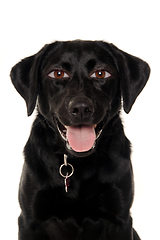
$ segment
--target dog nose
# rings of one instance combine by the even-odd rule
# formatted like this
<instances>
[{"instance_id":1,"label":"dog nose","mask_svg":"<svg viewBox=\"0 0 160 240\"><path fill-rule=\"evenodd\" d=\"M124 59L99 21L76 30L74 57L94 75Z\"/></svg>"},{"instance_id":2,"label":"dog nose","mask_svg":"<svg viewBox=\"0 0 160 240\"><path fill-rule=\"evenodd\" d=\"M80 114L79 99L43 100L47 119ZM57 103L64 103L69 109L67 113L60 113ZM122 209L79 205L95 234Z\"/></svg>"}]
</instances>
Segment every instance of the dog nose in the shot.
<instances>
[{"instance_id":1,"label":"dog nose","mask_svg":"<svg viewBox=\"0 0 160 240\"><path fill-rule=\"evenodd\" d=\"M85 98L76 97L70 101L69 104L69 112L71 115L76 117L76 119L78 119L82 121L87 118L88 118L93 114L94 110L94 106L92 100L88 98L84 97Z\"/></svg>"}]
</instances>

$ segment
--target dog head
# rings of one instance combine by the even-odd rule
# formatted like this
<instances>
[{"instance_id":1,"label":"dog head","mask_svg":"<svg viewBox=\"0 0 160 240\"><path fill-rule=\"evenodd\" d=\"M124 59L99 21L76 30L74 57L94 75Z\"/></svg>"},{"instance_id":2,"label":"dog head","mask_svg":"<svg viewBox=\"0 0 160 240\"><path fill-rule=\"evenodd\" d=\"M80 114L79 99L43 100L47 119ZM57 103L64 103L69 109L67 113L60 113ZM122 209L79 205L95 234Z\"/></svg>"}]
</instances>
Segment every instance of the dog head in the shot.
<instances>
[{"instance_id":1,"label":"dog head","mask_svg":"<svg viewBox=\"0 0 160 240\"><path fill-rule=\"evenodd\" d=\"M93 151L96 141L99 137L108 121L114 117L119 111L121 107L121 97L123 101L124 112L129 113L137 97L144 87L149 77L150 70L148 64L140 59L126 53L118 49L114 45L99 41L78 41L60 42L56 42L45 46L36 54L23 60L12 68L11 75L12 82L17 90L26 101L28 115L31 115L37 102L38 104L38 110L45 118L52 127L57 129L61 137L66 144L67 150L74 155L83 156L89 154Z\"/></svg>"}]
</instances>

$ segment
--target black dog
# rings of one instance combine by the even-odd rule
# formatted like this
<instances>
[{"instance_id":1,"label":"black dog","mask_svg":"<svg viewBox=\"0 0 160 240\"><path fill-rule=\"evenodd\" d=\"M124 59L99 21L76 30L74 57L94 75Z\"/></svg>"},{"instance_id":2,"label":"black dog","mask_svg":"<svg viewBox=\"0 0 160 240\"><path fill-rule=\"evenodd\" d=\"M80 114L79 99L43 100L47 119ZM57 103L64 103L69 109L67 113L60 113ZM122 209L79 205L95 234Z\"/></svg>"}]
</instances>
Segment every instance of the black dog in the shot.
<instances>
[{"instance_id":1,"label":"black dog","mask_svg":"<svg viewBox=\"0 0 160 240\"><path fill-rule=\"evenodd\" d=\"M148 80L150 70L147 63L118 49L114 45L99 41L78 41L58 42L47 45L36 54L23 60L14 67L11 72L11 79L16 89L26 101L28 115L32 114L36 104L38 113L33 125L30 136L24 150L25 160L19 191L19 199L22 212L19 218L19 240L136 240L140 239L132 226L132 219L130 215L130 210L133 199L133 178L130 157L130 141L125 137L119 113L120 113L122 98L124 111L128 114L136 99Z\"/></svg>"}]
</instances>

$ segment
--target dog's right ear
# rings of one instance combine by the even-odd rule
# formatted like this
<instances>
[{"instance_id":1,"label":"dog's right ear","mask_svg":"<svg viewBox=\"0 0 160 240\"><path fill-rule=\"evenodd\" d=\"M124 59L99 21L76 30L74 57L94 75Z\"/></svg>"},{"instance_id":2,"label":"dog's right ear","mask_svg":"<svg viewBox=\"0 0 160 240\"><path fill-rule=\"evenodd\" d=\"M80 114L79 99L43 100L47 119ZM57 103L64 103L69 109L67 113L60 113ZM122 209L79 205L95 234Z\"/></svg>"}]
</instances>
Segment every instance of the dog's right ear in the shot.
<instances>
[{"instance_id":1,"label":"dog's right ear","mask_svg":"<svg viewBox=\"0 0 160 240\"><path fill-rule=\"evenodd\" d=\"M32 56L28 57L24 59L13 67L10 74L11 79L14 86L19 93L24 99L26 103L28 116L30 116L34 110L36 103L38 92L38 80L40 72L39 70L43 53L46 49L47 45L45 47L36 54Z\"/></svg>"}]
</instances>

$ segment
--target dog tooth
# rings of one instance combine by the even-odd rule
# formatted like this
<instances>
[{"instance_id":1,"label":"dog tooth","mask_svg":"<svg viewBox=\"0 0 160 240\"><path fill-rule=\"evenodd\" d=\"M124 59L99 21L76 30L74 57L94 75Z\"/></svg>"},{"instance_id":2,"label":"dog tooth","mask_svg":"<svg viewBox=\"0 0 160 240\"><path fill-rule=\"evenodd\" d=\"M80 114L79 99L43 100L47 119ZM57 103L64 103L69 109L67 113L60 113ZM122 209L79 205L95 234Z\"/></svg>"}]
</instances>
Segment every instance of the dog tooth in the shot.
<instances>
[{"instance_id":1,"label":"dog tooth","mask_svg":"<svg viewBox=\"0 0 160 240\"><path fill-rule=\"evenodd\" d=\"M67 141L67 138L64 136L59 128L60 127L57 128L63 140Z\"/></svg>"},{"instance_id":2,"label":"dog tooth","mask_svg":"<svg viewBox=\"0 0 160 240\"><path fill-rule=\"evenodd\" d=\"M70 150L72 150L71 146L69 144L67 140L66 145L66 147Z\"/></svg>"},{"instance_id":3,"label":"dog tooth","mask_svg":"<svg viewBox=\"0 0 160 240\"><path fill-rule=\"evenodd\" d=\"M95 141L92 147L92 149L94 149L96 144L96 143Z\"/></svg>"},{"instance_id":4,"label":"dog tooth","mask_svg":"<svg viewBox=\"0 0 160 240\"><path fill-rule=\"evenodd\" d=\"M67 141L67 139L64 135L60 133L62 138L66 141Z\"/></svg>"},{"instance_id":5,"label":"dog tooth","mask_svg":"<svg viewBox=\"0 0 160 240\"><path fill-rule=\"evenodd\" d=\"M96 137L96 141L97 140L101 134L102 130L102 128L97 135Z\"/></svg>"}]
</instances>

